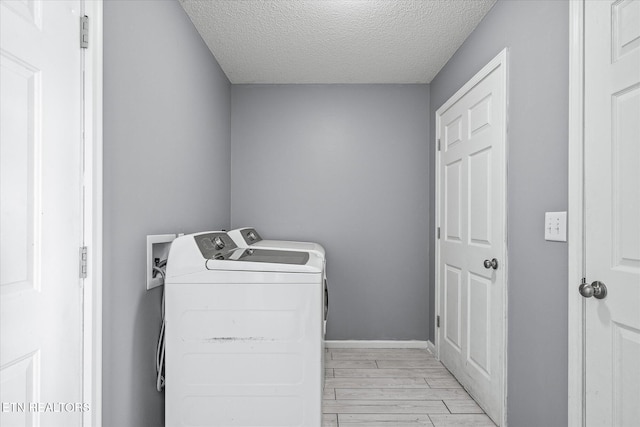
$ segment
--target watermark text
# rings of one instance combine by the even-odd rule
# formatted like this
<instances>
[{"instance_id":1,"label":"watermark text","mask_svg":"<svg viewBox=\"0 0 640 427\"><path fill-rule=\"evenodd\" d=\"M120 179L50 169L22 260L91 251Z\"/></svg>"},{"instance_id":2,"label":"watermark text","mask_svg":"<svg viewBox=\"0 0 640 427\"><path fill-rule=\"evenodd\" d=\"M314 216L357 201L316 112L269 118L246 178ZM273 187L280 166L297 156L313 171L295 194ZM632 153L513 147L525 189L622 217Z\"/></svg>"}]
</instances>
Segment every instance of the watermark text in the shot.
<instances>
[{"instance_id":1,"label":"watermark text","mask_svg":"<svg viewBox=\"0 0 640 427\"><path fill-rule=\"evenodd\" d=\"M91 409L89 403L67 402L1 402L0 412L5 413L46 413L44 412L56 413L87 412Z\"/></svg>"}]
</instances>

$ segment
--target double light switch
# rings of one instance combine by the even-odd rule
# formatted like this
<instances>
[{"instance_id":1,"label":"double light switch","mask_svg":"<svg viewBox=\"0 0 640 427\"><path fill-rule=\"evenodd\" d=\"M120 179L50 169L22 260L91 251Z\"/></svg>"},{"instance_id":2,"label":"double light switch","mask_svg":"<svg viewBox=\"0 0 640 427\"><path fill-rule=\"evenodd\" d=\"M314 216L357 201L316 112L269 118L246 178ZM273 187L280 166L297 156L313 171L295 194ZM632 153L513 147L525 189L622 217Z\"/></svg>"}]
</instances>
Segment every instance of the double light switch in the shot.
<instances>
[{"instance_id":1,"label":"double light switch","mask_svg":"<svg viewBox=\"0 0 640 427\"><path fill-rule=\"evenodd\" d=\"M546 241L554 241L567 242L567 212L545 212L545 231L544 235Z\"/></svg>"}]
</instances>

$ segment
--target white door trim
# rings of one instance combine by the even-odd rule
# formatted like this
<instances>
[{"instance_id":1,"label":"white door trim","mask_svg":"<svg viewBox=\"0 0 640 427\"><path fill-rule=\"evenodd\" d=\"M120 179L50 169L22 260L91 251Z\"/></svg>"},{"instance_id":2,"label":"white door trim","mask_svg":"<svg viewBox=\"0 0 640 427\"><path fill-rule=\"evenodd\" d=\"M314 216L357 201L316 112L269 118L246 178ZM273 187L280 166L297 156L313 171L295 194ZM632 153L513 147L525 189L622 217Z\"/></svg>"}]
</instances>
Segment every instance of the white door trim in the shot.
<instances>
[{"instance_id":1,"label":"white door trim","mask_svg":"<svg viewBox=\"0 0 640 427\"><path fill-rule=\"evenodd\" d=\"M437 325L437 319L440 315L440 272L438 267L440 263L440 248L436 230L441 227L440 208L440 177L442 157L442 151L438 151L437 142L441 128L441 115L468 92L472 88L485 78L495 69L502 66L504 70L503 88L505 96L505 123L503 139L505 143L504 158L498 159L505 164L505 184L497 196L501 198L504 202L503 206L505 219L503 232L505 237L504 250L500 257L504 261L500 270L504 273L505 290L503 301L503 346L501 350L503 355L502 380L503 405L500 423L503 427L507 427L507 367L508 363L507 354L508 310L508 274L507 203L506 194L508 169L507 159L508 155L508 142L507 138L508 118L508 102L509 98L508 83L509 79L507 63L508 59L508 49L506 47L486 65L436 111L435 161L436 165L435 216L435 225L434 236L436 236L435 249L435 304L434 325ZM437 329L435 335L435 356L440 360L440 338Z\"/></svg>"},{"instance_id":2,"label":"white door trim","mask_svg":"<svg viewBox=\"0 0 640 427\"><path fill-rule=\"evenodd\" d=\"M88 264L87 277L84 283L83 350L83 402L89 404L90 410L83 414L83 425L87 426L100 427L102 419L102 229L103 175L102 104L103 74L103 0L83 0L84 14L89 16L89 46L85 53L85 83L84 108L85 139L84 162L85 166L84 183L84 243L88 250Z\"/></svg>"},{"instance_id":3,"label":"white door trim","mask_svg":"<svg viewBox=\"0 0 640 427\"><path fill-rule=\"evenodd\" d=\"M583 256L584 252L584 170L583 166L584 154L584 116L583 112L584 80L584 0L569 1L570 15L569 87L568 160L568 221L570 225L568 233L568 427L583 427L585 420L584 416L583 365L584 361L583 344L583 320L584 300L577 291L580 281L584 274Z\"/></svg>"}]
</instances>

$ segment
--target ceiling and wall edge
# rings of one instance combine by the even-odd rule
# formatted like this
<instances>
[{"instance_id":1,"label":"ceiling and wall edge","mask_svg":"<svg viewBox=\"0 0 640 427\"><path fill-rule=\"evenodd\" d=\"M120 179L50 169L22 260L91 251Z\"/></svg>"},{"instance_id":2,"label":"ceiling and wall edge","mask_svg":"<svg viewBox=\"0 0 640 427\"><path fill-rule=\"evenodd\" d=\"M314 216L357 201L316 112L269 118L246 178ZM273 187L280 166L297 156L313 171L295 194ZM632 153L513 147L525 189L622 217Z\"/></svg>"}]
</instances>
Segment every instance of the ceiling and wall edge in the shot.
<instances>
[{"instance_id":1,"label":"ceiling and wall edge","mask_svg":"<svg viewBox=\"0 0 640 427\"><path fill-rule=\"evenodd\" d=\"M495 4L496 0L453 1L449 0L412 1L380 0L322 0L299 0L295 1L267 0L230 1L226 0L178 0L232 84L428 84L437 74Z\"/></svg>"}]
</instances>

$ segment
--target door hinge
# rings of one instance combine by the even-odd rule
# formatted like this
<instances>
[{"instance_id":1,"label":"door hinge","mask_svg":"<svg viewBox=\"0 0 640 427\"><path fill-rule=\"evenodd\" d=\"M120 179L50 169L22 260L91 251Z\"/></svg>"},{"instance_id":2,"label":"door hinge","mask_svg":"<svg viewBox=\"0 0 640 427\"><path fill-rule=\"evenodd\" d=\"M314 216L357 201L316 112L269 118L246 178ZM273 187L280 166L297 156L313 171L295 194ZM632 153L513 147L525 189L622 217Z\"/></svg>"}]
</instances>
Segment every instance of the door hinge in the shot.
<instances>
[{"instance_id":1,"label":"door hinge","mask_svg":"<svg viewBox=\"0 0 640 427\"><path fill-rule=\"evenodd\" d=\"M439 139L437 139L437 150L440 151L441 149L441 140Z\"/></svg>"},{"instance_id":2,"label":"door hinge","mask_svg":"<svg viewBox=\"0 0 640 427\"><path fill-rule=\"evenodd\" d=\"M87 248L88 247L84 246L80 248L80 263L79 270L80 278L84 279L87 278Z\"/></svg>"},{"instance_id":3,"label":"door hinge","mask_svg":"<svg viewBox=\"0 0 640 427\"><path fill-rule=\"evenodd\" d=\"M440 325L440 317L441 316L437 315L436 321L436 325L439 329Z\"/></svg>"},{"instance_id":4,"label":"door hinge","mask_svg":"<svg viewBox=\"0 0 640 427\"><path fill-rule=\"evenodd\" d=\"M80 17L80 47L84 49L88 49L89 37L89 17L85 15Z\"/></svg>"},{"instance_id":5,"label":"door hinge","mask_svg":"<svg viewBox=\"0 0 640 427\"><path fill-rule=\"evenodd\" d=\"M438 227L437 230L437 239L440 239L440 227Z\"/></svg>"}]
</instances>

